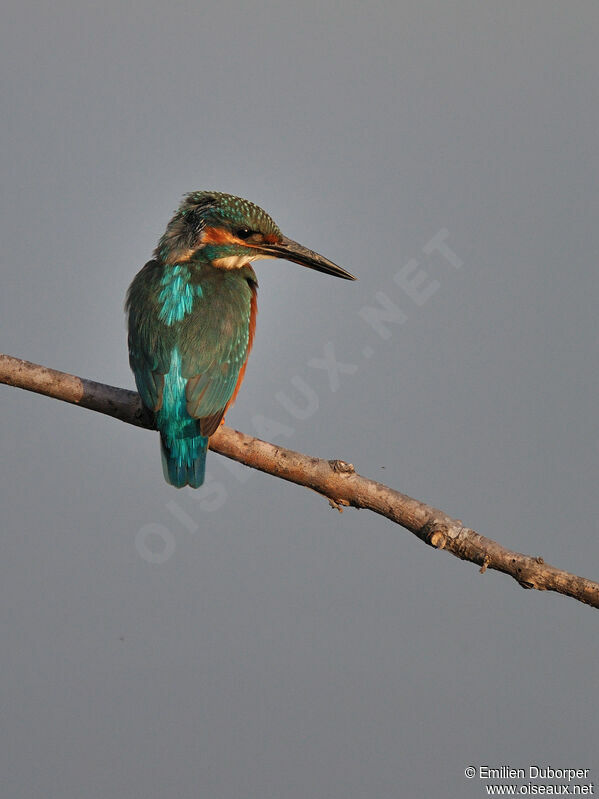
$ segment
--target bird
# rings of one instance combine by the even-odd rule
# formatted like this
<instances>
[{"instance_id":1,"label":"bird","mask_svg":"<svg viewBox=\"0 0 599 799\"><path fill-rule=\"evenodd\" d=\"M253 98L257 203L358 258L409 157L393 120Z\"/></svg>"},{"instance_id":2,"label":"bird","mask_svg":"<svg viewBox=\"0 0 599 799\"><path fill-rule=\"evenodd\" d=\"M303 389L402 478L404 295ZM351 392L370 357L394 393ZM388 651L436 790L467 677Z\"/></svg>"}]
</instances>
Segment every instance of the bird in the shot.
<instances>
[{"instance_id":1,"label":"bird","mask_svg":"<svg viewBox=\"0 0 599 799\"><path fill-rule=\"evenodd\" d=\"M143 405L150 411L160 435L161 455L164 478L171 486L199 488L205 480L205 463L209 438L218 428L235 399L243 379L255 332L258 282L251 263L259 259L283 259L342 279L355 280L354 276L332 262L283 235L271 216L254 203L239 197L217 191L197 191L186 194L159 241L152 258L136 275L128 290L125 305L128 324L129 361Z\"/></svg>"}]
</instances>

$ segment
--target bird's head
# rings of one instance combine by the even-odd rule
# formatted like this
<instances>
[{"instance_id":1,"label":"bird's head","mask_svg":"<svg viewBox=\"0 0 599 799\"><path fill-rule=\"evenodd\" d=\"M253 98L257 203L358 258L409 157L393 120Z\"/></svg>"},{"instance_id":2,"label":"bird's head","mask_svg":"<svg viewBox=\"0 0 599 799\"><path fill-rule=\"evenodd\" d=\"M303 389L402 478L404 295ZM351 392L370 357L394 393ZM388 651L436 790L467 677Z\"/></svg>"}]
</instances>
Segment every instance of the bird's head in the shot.
<instances>
[{"instance_id":1,"label":"bird's head","mask_svg":"<svg viewBox=\"0 0 599 799\"><path fill-rule=\"evenodd\" d=\"M162 262L173 264L197 260L210 262L215 267L229 270L241 268L252 261L264 258L279 258L288 260L331 275L352 280L356 278L327 259L284 236L270 216L258 206L244 199L219 192L198 191L186 195L159 242L155 254Z\"/></svg>"}]
</instances>

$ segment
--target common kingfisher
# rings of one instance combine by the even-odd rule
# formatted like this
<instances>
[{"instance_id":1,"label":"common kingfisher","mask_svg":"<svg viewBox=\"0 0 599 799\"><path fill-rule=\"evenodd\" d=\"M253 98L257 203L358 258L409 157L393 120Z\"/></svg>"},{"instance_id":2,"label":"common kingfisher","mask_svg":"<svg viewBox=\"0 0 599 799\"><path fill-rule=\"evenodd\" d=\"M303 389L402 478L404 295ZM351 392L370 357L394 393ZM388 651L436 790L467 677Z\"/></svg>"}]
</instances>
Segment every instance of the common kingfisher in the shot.
<instances>
[{"instance_id":1,"label":"common kingfisher","mask_svg":"<svg viewBox=\"0 0 599 799\"><path fill-rule=\"evenodd\" d=\"M198 191L186 195L160 239L153 258L136 275L127 294L129 360L143 404L152 412L160 434L163 471L166 481L177 488L202 486L205 475L205 461L209 438L217 429L235 398L242 382L254 336L257 306L257 279L250 262L263 258L281 258L344 279L355 280L354 276L320 255L284 236L270 216L258 206L244 199L220 192Z\"/></svg>"}]
</instances>

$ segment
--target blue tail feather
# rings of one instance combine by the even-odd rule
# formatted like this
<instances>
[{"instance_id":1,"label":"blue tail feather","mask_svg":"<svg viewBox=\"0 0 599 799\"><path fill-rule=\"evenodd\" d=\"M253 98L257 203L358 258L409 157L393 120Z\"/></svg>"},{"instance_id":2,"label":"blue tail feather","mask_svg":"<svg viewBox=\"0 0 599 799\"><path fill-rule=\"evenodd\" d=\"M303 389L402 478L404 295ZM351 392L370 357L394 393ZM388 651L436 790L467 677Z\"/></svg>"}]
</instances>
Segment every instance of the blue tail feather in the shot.
<instances>
[{"instance_id":1,"label":"blue tail feather","mask_svg":"<svg viewBox=\"0 0 599 799\"><path fill-rule=\"evenodd\" d=\"M161 434L161 451L163 471L165 479L168 483L178 488L189 485L193 488L198 488L203 484L205 477L205 466L208 438L204 436L197 436L192 438L170 439L168 440Z\"/></svg>"},{"instance_id":2,"label":"blue tail feather","mask_svg":"<svg viewBox=\"0 0 599 799\"><path fill-rule=\"evenodd\" d=\"M196 488L203 484L205 475L205 463L208 444L208 437L200 434L200 420L190 417L186 405L186 381L181 372L181 360L177 347L171 353L171 363L169 371L164 377L162 405L156 416L157 425L161 435L161 451L164 476L167 482L178 488L188 485Z\"/></svg>"}]
</instances>

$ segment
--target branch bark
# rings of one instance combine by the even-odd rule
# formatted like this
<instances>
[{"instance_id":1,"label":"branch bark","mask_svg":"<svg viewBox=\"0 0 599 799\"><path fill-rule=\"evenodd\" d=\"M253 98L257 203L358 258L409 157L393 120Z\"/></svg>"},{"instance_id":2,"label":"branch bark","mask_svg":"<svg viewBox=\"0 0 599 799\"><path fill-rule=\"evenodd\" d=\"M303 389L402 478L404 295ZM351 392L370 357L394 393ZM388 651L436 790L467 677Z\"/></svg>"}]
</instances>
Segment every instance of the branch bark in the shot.
<instances>
[{"instance_id":1,"label":"branch bark","mask_svg":"<svg viewBox=\"0 0 599 799\"><path fill-rule=\"evenodd\" d=\"M210 439L210 449L238 462L280 478L312 489L326 497L332 506L341 510L345 506L371 510L400 525L434 548L444 549L459 558L479 565L481 573L493 569L510 575L524 588L553 591L568 596L599 609L599 584L549 565L540 557L534 557L512 551L464 526L462 522L433 507L356 473L352 464L337 460L322 460L274 445L222 426ZM152 416L144 408L137 393L84 379L5 355L0 354L0 383L35 392L111 416L129 424L155 430Z\"/></svg>"}]
</instances>

